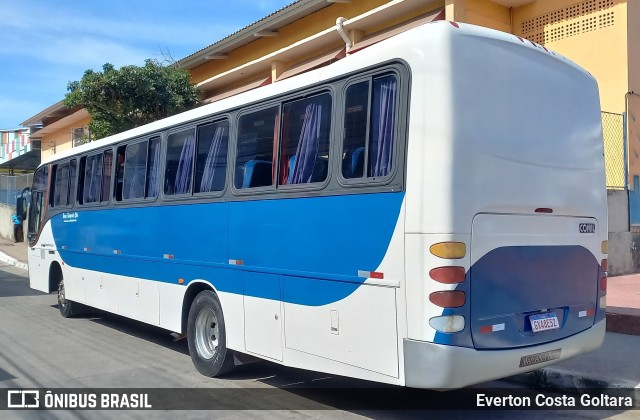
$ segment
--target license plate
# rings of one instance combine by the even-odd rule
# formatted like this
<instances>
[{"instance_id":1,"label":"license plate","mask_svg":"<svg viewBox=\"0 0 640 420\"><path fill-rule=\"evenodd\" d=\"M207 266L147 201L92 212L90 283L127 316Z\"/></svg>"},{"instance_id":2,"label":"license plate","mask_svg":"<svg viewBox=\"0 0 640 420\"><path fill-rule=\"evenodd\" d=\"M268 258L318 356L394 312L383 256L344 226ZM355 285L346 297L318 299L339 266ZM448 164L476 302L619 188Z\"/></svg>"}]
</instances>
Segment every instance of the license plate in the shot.
<instances>
[{"instance_id":1,"label":"license plate","mask_svg":"<svg viewBox=\"0 0 640 420\"><path fill-rule=\"evenodd\" d=\"M558 319L555 313L551 312L547 313L532 315L529 318L532 330L534 333L543 331L548 330L557 329L560 327L559 324Z\"/></svg>"}]
</instances>

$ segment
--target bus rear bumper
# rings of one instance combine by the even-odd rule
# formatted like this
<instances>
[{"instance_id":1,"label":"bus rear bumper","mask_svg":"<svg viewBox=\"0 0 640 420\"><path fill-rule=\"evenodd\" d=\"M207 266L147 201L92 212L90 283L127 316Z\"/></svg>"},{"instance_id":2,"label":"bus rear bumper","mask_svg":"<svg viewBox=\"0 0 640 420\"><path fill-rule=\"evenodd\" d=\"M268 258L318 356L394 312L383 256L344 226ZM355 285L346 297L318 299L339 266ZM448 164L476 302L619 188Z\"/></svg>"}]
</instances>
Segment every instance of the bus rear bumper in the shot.
<instances>
[{"instance_id":1,"label":"bus rear bumper","mask_svg":"<svg viewBox=\"0 0 640 420\"><path fill-rule=\"evenodd\" d=\"M545 344L515 349L497 350L477 350L469 348L449 346L407 339L404 340L404 353L405 385L409 387L437 389L453 389L527 372L597 349L603 343L606 327L606 321L602 320L590 328L570 337ZM534 356L530 361L537 355L543 353L537 360L550 354L556 357L559 348L561 357L520 368L522 358L526 356Z\"/></svg>"}]
</instances>

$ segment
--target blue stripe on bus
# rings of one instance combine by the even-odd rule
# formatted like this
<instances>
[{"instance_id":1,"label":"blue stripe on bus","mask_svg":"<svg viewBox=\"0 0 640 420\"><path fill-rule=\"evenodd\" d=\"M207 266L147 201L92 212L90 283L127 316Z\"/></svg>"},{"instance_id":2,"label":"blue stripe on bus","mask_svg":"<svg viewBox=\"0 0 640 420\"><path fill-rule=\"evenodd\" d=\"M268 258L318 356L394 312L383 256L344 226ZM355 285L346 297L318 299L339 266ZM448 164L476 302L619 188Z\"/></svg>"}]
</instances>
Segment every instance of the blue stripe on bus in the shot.
<instances>
[{"instance_id":1,"label":"blue stripe on bus","mask_svg":"<svg viewBox=\"0 0 640 420\"><path fill-rule=\"evenodd\" d=\"M115 209L78 211L78 217L64 220L60 213L51 220L55 241L62 258L69 266L111 274L172 283L183 277L186 284L195 279L208 280L220 291L271 299L279 299L271 279L252 276L244 287L237 272L279 273L287 288L283 298L286 302L313 306L331 303L343 299L353 292L366 279L358 277L358 270L375 271L386 253L397 222L404 194L400 192L307 198L297 198ZM348 281L322 281L322 286L314 287L309 278ZM229 259L243 260L244 266L228 266ZM173 255L173 260L163 259L165 254ZM114 249L122 252L115 256Z\"/></svg>"}]
</instances>

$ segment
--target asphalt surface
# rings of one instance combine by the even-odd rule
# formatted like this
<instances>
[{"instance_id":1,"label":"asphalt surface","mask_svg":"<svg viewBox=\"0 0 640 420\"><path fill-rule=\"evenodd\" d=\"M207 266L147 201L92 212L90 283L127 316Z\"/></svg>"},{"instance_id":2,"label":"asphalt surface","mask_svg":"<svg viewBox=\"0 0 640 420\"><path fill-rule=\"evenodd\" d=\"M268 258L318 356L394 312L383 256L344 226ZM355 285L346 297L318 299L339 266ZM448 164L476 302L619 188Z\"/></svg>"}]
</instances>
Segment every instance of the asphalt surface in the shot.
<instances>
[{"instance_id":1,"label":"asphalt surface","mask_svg":"<svg viewBox=\"0 0 640 420\"><path fill-rule=\"evenodd\" d=\"M173 341L167 331L106 313L93 311L73 319L63 319L58 312L55 293L48 295L29 289L26 270L0 263L0 388L172 388L177 395L185 388L214 391L213 397L223 408L233 403L245 410L113 411L0 411L0 418L56 419L165 418L278 418L331 418L340 419L363 418L480 418L511 419L516 415L524 419L551 418L593 418L640 419L640 411L610 410L584 411L484 411L402 410L377 410L372 407L388 398L395 400L389 407L424 408L443 400L456 401L471 390L441 392L400 388L383 389L377 384L320 373L288 368L262 361L241 366L230 376L218 379L206 378L195 371L188 353L186 341ZM535 395L535 391L501 381L478 385L479 389L503 388ZM364 388L363 393L351 391Z\"/></svg>"}]
</instances>

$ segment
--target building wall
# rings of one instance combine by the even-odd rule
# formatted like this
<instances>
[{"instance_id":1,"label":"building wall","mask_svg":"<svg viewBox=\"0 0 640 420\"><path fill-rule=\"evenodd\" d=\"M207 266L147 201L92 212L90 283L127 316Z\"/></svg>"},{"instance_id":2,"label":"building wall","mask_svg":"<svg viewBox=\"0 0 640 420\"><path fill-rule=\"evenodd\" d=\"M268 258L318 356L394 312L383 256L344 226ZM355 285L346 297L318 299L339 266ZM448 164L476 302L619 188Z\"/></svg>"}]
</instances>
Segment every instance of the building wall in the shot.
<instances>
[{"instance_id":1,"label":"building wall","mask_svg":"<svg viewBox=\"0 0 640 420\"><path fill-rule=\"evenodd\" d=\"M79 121L74 121L67 124L60 124L60 127L53 132L47 134L42 136L41 147L41 159L44 160L56 153L71 149L73 147L72 136L73 130L77 128L86 126L90 123L90 118L86 118Z\"/></svg>"},{"instance_id":2,"label":"building wall","mask_svg":"<svg viewBox=\"0 0 640 420\"><path fill-rule=\"evenodd\" d=\"M335 25L336 18L341 16L348 19L366 12L388 2L387 0L369 0L365 1L356 1L349 3L336 3L296 21L278 30L278 36L258 38L252 42L228 53L228 58L221 60L211 60L191 70L191 78L193 83L198 83L213 76L233 69L241 65L288 46L300 40L313 35ZM340 41L338 34L335 41ZM247 75L249 78L253 75Z\"/></svg>"},{"instance_id":3,"label":"building wall","mask_svg":"<svg viewBox=\"0 0 640 420\"><path fill-rule=\"evenodd\" d=\"M634 271L635 267L631 250L632 244L632 234L629 230L629 205L627 191L617 190L609 190L607 196L609 217L608 218L609 225L608 240L608 275L618 275L630 273Z\"/></svg>"},{"instance_id":4,"label":"building wall","mask_svg":"<svg viewBox=\"0 0 640 420\"><path fill-rule=\"evenodd\" d=\"M513 26L515 34L544 45L564 55L586 69L597 79L600 90L602 111L624 113L625 103L624 97L628 87L627 44L627 9L625 0L589 0L585 1L565 0L544 1L541 0L513 9Z\"/></svg>"},{"instance_id":5,"label":"building wall","mask_svg":"<svg viewBox=\"0 0 640 420\"><path fill-rule=\"evenodd\" d=\"M4 163L12 159L31 151L31 144L28 129L19 129L17 130L4 130L0 131L0 164Z\"/></svg>"},{"instance_id":6,"label":"building wall","mask_svg":"<svg viewBox=\"0 0 640 420\"><path fill-rule=\"evenodd\" d=\"M446 0L446 19L487 27L509 33L512 33L511 16L511 9L488 0Z\"/></svg>"},{"instance_id":7,"label":"building wall","mask_svg":"<svg viewBox=\"0 0 640 420\"><path fill-rule=\"evenodd\" d=\"M640 176L640 90L627 95L627 138L629 158L629 165L628 182L631 189L640 194L635 185L634 179ZM640 224L640 208L635 208L633 213L636 217L633 217L632 224Z\"/></svg>"},{"instance_id":8,"label":"building wall","mask_svg":"<svg viewBox=\"0 0 640 420\"><path fill-rule=\"evenodd\" d=\"M627 38L629 77L629 93L627 96L627 136L629 155L629 164L628 183L636 194L640 194L639 190L635 189L634 177L640 177L640 41L640 0L627 0L628 14L628 31ZM640 208L637 206L632 206L632 224L640 224Z\"/></svg>"}]
</instances>

